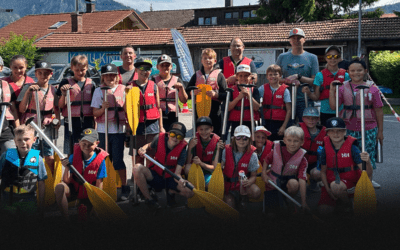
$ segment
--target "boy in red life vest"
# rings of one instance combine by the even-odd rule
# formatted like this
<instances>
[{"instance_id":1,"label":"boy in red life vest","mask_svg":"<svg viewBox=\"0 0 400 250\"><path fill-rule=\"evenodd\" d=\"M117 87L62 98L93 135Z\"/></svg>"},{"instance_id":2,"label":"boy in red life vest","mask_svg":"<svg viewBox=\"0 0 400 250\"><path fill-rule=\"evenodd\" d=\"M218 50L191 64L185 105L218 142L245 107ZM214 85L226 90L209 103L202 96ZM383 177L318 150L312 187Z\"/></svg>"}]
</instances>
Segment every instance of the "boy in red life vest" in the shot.
<instances>
[{"instance_id":1,"label":"boy in red life vest","mask_svg":"<svg viewBox=\"0 0 400 250\"><path fill-rule=\"evenodd\" d=\"M259 93L263 100L262 107L263 122L263 126L267 128L272 134L269 139L272 141L279 140L283 139L284 132L286 128L291 117L291 98L290 93L286 84L279 84L282 77L282 72L281 68L277 65L273 64L268 67L266 71L267 77L269 83L264 84L258 88Z\"/></svg>"},{"instance_id":2,"label":"boy in red life vest","mask_svg":"<svg viewBox=\"0 0 400 250\"><path fill-rule=\"evenodd\" d=\"M222 156L221 168L222 166L225 182L225 188L224 201L232 207L235 207L238 202L242 208L245 206L245 201L247 198L258 199L261 194L260 188L255 184L256 180L257 170L259 167L258 159L255 151L255 147L251 145L251 136L250 129L244 125L236 127L236 128L230 145L223 146L222 139L218 145L220 148L224 148ZM242 185L239 175L239 171L243 171L247 177L247 180L242 181Z\"/></svg>"},{"instance_id":3,"label":"boy in red life vest","mask_svg":"<svg viewBox=\"0 0 400 250\"><path fill-rule=\"evenodd\" d=\"M103 187L103 178L107 178L107 173L105 160L108 155L108 153L98 147L99 141L99 137L97 131L91 128L88 128L83 131L80 137L79 144L75 144L74 149L74 153L67 158L63 159L62 163L65 168L62 181L55 188L56 201L61 212L64 217L68 219L68 202L79 199L80 204L85 204L90 212L92 205L88 199L88 195L83 183L78 180L70 170L68 165L72 164L88 183L102 189Z\"/></svg>"},{"instance_id":4,"label":"boy in red life vest","mask_svg":"<svg viewBox=\"0 0 400 250\"><path fill-rule=\"evenodd\" d=\"M99 147L107 150L110 155L114 168L118 173L121 179L121 200L127 200L130 192L130 188L127 184L126 171L126 166L123 159L124 148L126 115L125 108L125 85L118 84L119 80L117 66L113 64L107 64L101 67L101 85L95 90L91 104L93 110L93 114L96 118L97 128L99 135L100 142ZM105 113L106 108L108 111L108 144L106 148ZM101 87L108 87L112 89L102 90ZM107 103L104 97L107 93Z\"/></svg>"},{"instance_id":5,"label":"boy in red life vest","mask_svg":"<svg viewBox=\"0 0 400 250\"><path fill-rule=\"evenodd\" d=\"M64 130L64 153L69 154L73 154L70 151L70 140L72 140L72 145L78 142L81 132L85 129L95 127L95 123L93 113L93 109L90 105L93 98L93 94L96 87L92 79L86 77L86 73L88 69L88 60L86 56L82 55L76 55L71 60L71 71L74 73L73 76L67 79L63 79L59 85L56 93L59 98L59 108L61 108L65 123ZM71 136L68 127L68 114L66 98L67 92L70 88L71 109L72 123L72 134Z\"/></svg>"},{"instance_id":6,"label":"boy in red life vest","mask_svg":"<svg viewBox=\"0 0 400 250\"><path fill-rule=\"evenodd\" d=\"M315 191L319 191L317 184L317 182L321 181L320 172L317 168L318 153L317 152L319 146L323 146L324 138L326 135L325 127L316 124L320 121L320 115L318 109L314 107L306 107L303 112L303 122L298 123L303 130L305 135L304 140L304 145L301 147L307 151L306 156L308 163L307 173L310 175L310 190Z\"/></svg>"},{"instance_id":7,"label":"boy in red life vest","mask_svg":"<svg viewBox=\"0 0 400 250\"><path fill-rule=\"evenodd\" d=\"M356 144L357 139L351 136L346 136L346 123L340 118L329 118L326 123L326 127L327 135L324 139L324 149L321 155L321 178L324 185L321 189L321 196L318 204L320 212L324 214L332 212L337 204L338 206L339 204L338 200L345 209L351 209L351 202L349 198L354 194L355 187L361 175L362 161L367 162L367 173L370 178L372 177L372 165L368 152L363 152L361 153Z\"/></svg>"},{"instance_id":8,"label":"boy in red life vest","mask_svg":"<svg viewBox=\"0 0 400 250\"><path fill-rule=\"evenodd\" d=\"M241 109L242 99L244 99L243 121L242 125L246 125L247 127L251 128L251 123L250 100L250 95L249 91L253 91L252 94L252 98L254 121L258 121L260 118L259 110L260 106L260 98L259 93L257 88L255 87L251 89L237 86L239 85L235 85L231 87L234 90L231 96L228 108L229 114L228 120L231 122L231 131L234 131L236 127L240 126ZM238 84L251 84L251 73L250 66L242 64L244 65L238 65L237 70L236 77L238 81Z\"/></svg>"},{"instance_id":9,"label":"boy in red life vest","mask_svg":"<svg viewBox=\"0 0 400 250\"><path fill-rule=\"evenodd\" d=\"M35 117L34 121L39 127L44 128L44 133L52 140L52 126L50 126L52 119L52 115L55 114L56 119L60 120L60 114L58 106L58 100L55 93L56 89L53 85L49 85L49 80L53 74L53 70L48 62L42 61L35 62L35 75L38 80L36 84L25 85L22 89L20 94L23 98L19 106L19 110L22 114L21 119L21 123L25 123L30 117ZM40 153L44 156L46 162L51 170L52 172L54 169L54 153L52 148L43 139L43 148L41 149L39 144L39 140L37 140L33 146L33 149L44 150ZM39 105L42 121L37 121L36 98L35 91L38 91ZM54 128L58 130L60 123Z\"/></svg>"},{"instance_id":10,"label":"boy in red life vest","mask_svg":"<svg viewBox=\"0 0 400 250\"><path fill-rule=\"evenodd\" d=\"M273 142L267 139L271 134L271 132L266 129L262 126L257 126L255 132L255 140L256 152L260 163L263 163L268 154L272 151L273 146Z\"/></svg>"},{"instance_id":11,"label":"boy in red life vest","mask_svg":"<svg viewBox=\"0 0 400 250\"><path fill-rule=\"evenodd\" d=\"M185 182L182 178L179 182L156 165L150 163L150 167L146 167L139 163L134 166L133 172L134 180L145 198L146 205L152 210L156 210L162 207L157 202L150 194L148 189L148 185L157 190L167 189L167 203L171 206L175 203L174 196L177 193L188 198L192 197L195 194L189 189L183 186ZM186 161L186 148L187 144L184 138L186 134L186 129L185 125L179 122L176 122L171 125L169 132L157 135L151 143L146 144L138 150L139 155L143 157L149 149L156 149L156 153L154 159L179 176L181 176L182 168Z\"/></svg>"},{"instance_id":12,"label":"boy in red life vest","mask_svg":"<svg viewBox=\"0 0 400 250\"><path fill-rule=\"evenodd\" d=\"M304 133L302 129L296 126L292 126L285 130L283 141L275 141L273 150L266 158L263 163L263 168L262 175L263 179L266 184L266 191L264 194L264 199L266 211L270 212L277 209L284 204L281 203L283 197L278 192L268 181L272 181L291 196L296 196L300 189L300 192L303 209L308 209L306 198L307 167L308 165L305 155L306 151L300 147L304 144ZM293 206L293 204L289 201L288 205Z\"/></svg>"},{"instance_id":13,"label":"boy in red life vest","mask_svg":"<svg viewBox=\"0 0 400 250\"><path fill-rule=\"evenodd\" d=\"M214 159L216 154L215 154L220 137L212 132L213 130L213 126L211 118L203 116L197 119L196 126L196 137L190 140L188 147L188 155L185 168L185 174L187 177L192 163L199 165L203 170L206 187L207 187L210 180L215 167L213 164Z\"/></svg>"},{"instance_id":14,"label":"boy in red life vest","mask_svg":"<svg viewBox=\"0 0 400 250\"><path fill-rule=\"evenodd\" d=\"M212 48L207 48L202 51L201 60L202 65L201 69L196 72L191 78L189 82L187 87L194 86L201 84L206 84L211 86L212 90L207 92L207 95L212 98L211 106L210 117L213 122L214 127L214 131L217 135L221 136L222 132L221 130L222 128L221 123L222 125L221 103L226 100L226 82L224 76L221 71L216 64L216 53ZM196 95L202 90L195 90L194 93ZM191 93L187 91L188 98L191 98ZM197 113L196 116L197 119Z\"/></svg>"}]
</instances>

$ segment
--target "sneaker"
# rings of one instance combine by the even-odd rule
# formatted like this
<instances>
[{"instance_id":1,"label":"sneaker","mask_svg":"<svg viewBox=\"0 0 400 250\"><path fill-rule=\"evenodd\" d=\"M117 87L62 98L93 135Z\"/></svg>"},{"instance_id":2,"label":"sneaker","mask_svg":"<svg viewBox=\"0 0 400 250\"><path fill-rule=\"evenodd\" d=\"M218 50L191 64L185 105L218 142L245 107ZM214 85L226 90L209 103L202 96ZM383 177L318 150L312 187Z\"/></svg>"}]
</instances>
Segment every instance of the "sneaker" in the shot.
<instances>
[{"instance_id":1,"label":"sneaker","mask_svg":"<svg viewBox=\"0 0 400 250\"><path fill-rule=\"evenodd\" d=\"M130 191L130 186L122 186L121 189L122 192L121 193L120 200L124 201L128 200L130 193L131 189Z\"/></svg>"},{"instance_id":2,"label":"sneaker","mask_svg":"<svg viewBox=\"0 0 400 250\"><path fill-rule=\"evenodd\" d=\"M371 181L373 186L375 189L378 189L382 186L373 180Z\"/></svg>"},{"instance_id":3,"label":"sneaker","mask_svg":"<svg viewBox=\"0 0 400 250\"><path fill-rule=\"evenodd\" d=\"M317 182L313 181L311 181L310 186L309 184L308 189L312 192L316 193L320 191L320 188Z\"/></svg>"},{"instance_id":4,"label":"sneaker","mask_svg":"<svg viewBox=\"0 0 400 250\"><path fill-rule=\"evenodd\" d=\"M161 209L161 207L158 202L152 199L153 200L149 200L147 199L146 198L145 203L149 209L153 211L158 211L156 210Z\"/></svg>"}]
</instances>

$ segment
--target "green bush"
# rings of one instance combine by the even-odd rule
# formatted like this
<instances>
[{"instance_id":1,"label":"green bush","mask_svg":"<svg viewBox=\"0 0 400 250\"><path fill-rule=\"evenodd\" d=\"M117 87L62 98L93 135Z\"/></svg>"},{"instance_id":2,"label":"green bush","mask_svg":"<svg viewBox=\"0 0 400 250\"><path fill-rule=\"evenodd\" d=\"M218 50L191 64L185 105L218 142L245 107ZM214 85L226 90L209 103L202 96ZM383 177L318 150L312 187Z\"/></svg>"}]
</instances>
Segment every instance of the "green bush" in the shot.
<instances>
[{"instance_id":1,"label":"green bush","mask_svg":"<svg viewBox=\"0 0 400 250\"><path fill-rule=\"evenodd\" d=\"M373 51L370 54L370 68L372 77L378 85L382 85L388 87L392 89L394 93L400 93L400 51L381 51L377 52Z\"/></svg>"}]
</instances>

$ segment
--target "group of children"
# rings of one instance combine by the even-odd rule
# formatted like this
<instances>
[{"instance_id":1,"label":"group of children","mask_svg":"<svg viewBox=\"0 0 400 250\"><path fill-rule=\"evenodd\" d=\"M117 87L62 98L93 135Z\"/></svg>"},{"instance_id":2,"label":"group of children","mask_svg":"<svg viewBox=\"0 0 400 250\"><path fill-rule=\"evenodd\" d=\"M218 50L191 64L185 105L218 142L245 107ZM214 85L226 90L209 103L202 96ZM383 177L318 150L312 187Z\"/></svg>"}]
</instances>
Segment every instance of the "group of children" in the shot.
<instances>
[{"instance_id":1,"label":"group of children","mask_svg":"<svg viewBox=\"0 0 400 250\"><path fill-rule=\"evenodd\" d=\"M24 124L28 118L35 117L35 121L48 137L53 140L51 130L58 130L60 125L50 126L52 119L60 119L60 113L64 116L65 128L64 152L70 156L62 160L65 170L62 180L55 188L56 200L64 216L68 216L68 199L77 198L85 205L88 201L85 187L70 174L69 164L73 164L89 183L102 188L103 179L108 177L104 158L109 156L122 181L120 200L127 200L130 192L123 155L125 140L130 137L130 153L133 157L133 178L150 208L155 209L161 208L149 190L148 185L156 189L166 188L168 204L175 204L175 193L190 198L195 194L185 186L185 180L176 181L155 164L144 164L143 157L147 154L178 175L187 177L192 163L198 164L203 170L207 186L219 160L223 168L225 187L224 202L235 208L244 198L257 199L263 195L261 185L256 185L257 173L261 172L261 178L265 182L264 203L267 211L271 212L281 206L283 198L270 183L270 180L293 197L300 191L303 208L307 209L306 189L309 178L311 190L319 190L318 186L322 186L319 207L322 212L331 211L338 200L347 206L360 174L361 161L366 161L368 174L372 180L372 170L375 166L375 140L383 141L383 121L382 104L377 87L370 84L365 96L366 138L366 152L360 152L357 141L361 141L360 95L356 86L366 84L363 80L367 70L364 62L355 60L350 63L348 74L338 69L336 61L328 64L327 68L322 74L322 80L315 81L315 85L325 87L321 92L317 86L315 93L303 88L311 98L319 99L322 95L325 109L335 110L335 78L328 74L338 74L341 82L345 81L339 89L339 105L343 104L340 116L321 120L319 110L311 106L304 110L302 124L288 127L292 111L289 87L283 82L280 66L270 65L266 72L268 82L257 88L240 87L240 84L252 84L250 66L238 64L235 76L237 80L228 104L228 110L223 110L222 105L226 99L226 80L216 65L216 52L210 48L202 51L202 67L191 79L187 87L208 84L213 88L206 94L212 98L210 117L198 117L196 124L195 136L188 144L184 139L186 135L186 126L178 122L174 113L180 109L174 100L176 91L181 102L185 103L190 96L182 81L171 74L172 60L168 55L161 55L157 62L160 75L150 79L152 64L150 60L138 58L134 64L136 76L129 82L122 85L119 69L111 63L101 67L101 85L97 87L86 75L88 60L84 55L75 56L71 61L72 77L62 81L57 88L48 84L53 72L50 63L41 60L35 63L36 84L26 75L27 61L23 56L14 56L10 64L12 76L1 80L2 102L10 102L0 139L7 138L6 143L2 143L2 154L0 159L1 193L14 185L18 187L14 196L22 195L21 188L26 188L31 195L34 188L23 186L23 178L31 178L33 173L38 184L40 205L44 203L43 184L47 174L41 157L54 172L54 152L46 142L35 138L33 127ZM131 132L126 119L126 91L137 87L140 91L140 105L139 124L135 133ZM231 129L230 144L224 144L228 130L222 131L222 116L223 112L229 112L228 119ZM340 50L333 46L326 50L327 60L335 60ZM9 125L15 128L13 139L7 131ZM240 182L239 171L244 171L247 178ZM253 139L251 122L260 123L255 128ZM40 107L41 122L36 119ZM72 135L67 127L72 122ZM120 53L134 48L127 46ZM253 118L250 111L250 101L253 108ZM72 111L68 118L68 105ZM17 182L11 180L21 175ZM69 93L71 102L66 102ZM108 127L105 115L107 109Z\"/></svg>"}]
</instances>

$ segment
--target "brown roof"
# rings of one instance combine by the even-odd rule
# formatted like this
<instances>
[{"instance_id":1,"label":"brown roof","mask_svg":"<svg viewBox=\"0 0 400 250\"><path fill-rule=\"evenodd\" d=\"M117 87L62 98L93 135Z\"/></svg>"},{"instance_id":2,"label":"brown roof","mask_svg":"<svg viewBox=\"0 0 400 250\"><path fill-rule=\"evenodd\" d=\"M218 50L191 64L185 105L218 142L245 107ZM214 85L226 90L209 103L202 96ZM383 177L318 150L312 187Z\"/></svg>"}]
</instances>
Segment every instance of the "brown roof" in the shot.
<instances>
[{"instance_id":1,"label":"brown roof","mask_svg":"<svg viewBox=\"0 0 400 250\"><path fill-rule=\"evenodd\" d=\"M288 24L260 25L215 26L205 27L196 27L178 28L189 45L225 45L229 43L233 37L242 37L245 43L279 43L288 41L289 30L296 27L303 29L306 35L306 41L335 41L356 40L358 36L358 19L348 19L344 20L335 20L319 22ZM85 33L78 34L74 33L55 33L36 43L36 45L44 49L59 48L120 47L128 43L137 46L162 45L165 44L172 45L173 41L169 29L153 29L151 30L137 30L121 31ZM400 18L382 18L378 19L362 19L362 40L385 39L400 39Z\"/></svg>"},{"instance_id":2,"label":"brown roof","mask_svg":"<svg viewBox=\"0 0 400 250\"><path fill-rule=\"evenodd\" d=\"M189 9L187 10L175 10L157 11L153 11L141 12L140 16L146 23L151 29L160 28L173 28L184 27L189 26L191 22L194 18L194 9Z\"/></svg>"},{"instance_id":3,"label":"brown roof","mask_svg":"<svg viewBox=\"0 0 400 250\"><path fill-rule=\"evenodd\" d=\"M52 32L71 32L71 13L59 13L56 14L28 15L0 29L0 37L8 37L10 32L21 34L25 33L25 34L29 39L36 35L40 38ZM99 11L91 13L82 13L83 27L83 32L107 31L111 28L130 15L134 15L141 23L145 28L149 28L140 17L132 10L118 10L116 11ZM60 21L66 21L68 22L57 29L49 29L49 27Z\"/></svg>"},{"instance_id":4,"label":"brown roof","mask_svg":"<svg viewBox=\"0 0 400 250\"><path fill-rule=\"evenodd\" d=\"M398 17L396 14L392 13L386 13L382 15L381 14L380 18L394 18Z\"/></svg>"}]
</instances>

